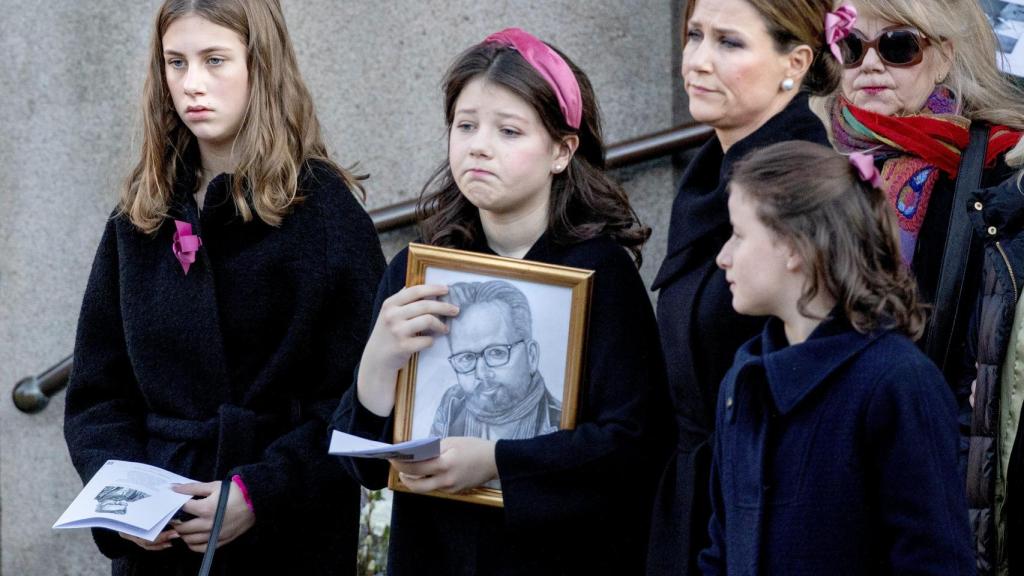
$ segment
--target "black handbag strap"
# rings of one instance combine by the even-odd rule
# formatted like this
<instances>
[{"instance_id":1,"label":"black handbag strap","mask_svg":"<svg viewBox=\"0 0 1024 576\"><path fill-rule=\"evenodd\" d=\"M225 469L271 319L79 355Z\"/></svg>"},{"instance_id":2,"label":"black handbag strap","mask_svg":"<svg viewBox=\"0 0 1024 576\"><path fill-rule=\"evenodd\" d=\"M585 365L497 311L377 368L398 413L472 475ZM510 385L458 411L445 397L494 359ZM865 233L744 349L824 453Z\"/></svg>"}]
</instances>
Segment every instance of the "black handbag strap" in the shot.
<instances>
[{"instance_id":1,"label":"black handbag strap","mask_svg":"<svg viewBox=\"0 0 1024 576\"><path fill-rule=\"evenodd\" d=\"M963 315L970 313L965 285L969 257L972 249L973 233L967 210L970 194L980 187L989 137L989 126L981 121L971 123L969 143L962 156L956 184L935 297L934 309L928 327L926 338L926 353L947 376L955 361L951 356L955 328L963 319Z\"/></svg>"},{"instance_id":2,"label":"black handbag strap","mask_svg":"<svg viewBox=\"0 0 1024 576\"><path fill-rule=\"evenodd\" d=\"M211 569L217 544L230 491L232 480L228 478L221 483L220 494L216 511L213 520L210 536L199 573L199 576L208 576Z\"/></svg>"}]
</instances>

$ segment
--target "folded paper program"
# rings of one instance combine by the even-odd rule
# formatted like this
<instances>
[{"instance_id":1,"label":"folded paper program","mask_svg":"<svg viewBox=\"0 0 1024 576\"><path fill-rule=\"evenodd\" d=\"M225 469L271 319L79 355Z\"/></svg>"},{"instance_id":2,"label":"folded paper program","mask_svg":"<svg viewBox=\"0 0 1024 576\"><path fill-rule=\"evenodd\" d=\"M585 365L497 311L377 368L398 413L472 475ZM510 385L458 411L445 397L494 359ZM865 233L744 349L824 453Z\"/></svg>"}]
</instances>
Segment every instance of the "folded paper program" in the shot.
<instances>
[{"instance_id":1,"label":"folded paper program","mask_svg":"<svg viewBox=\"0 0 1024 576\"><path fill-rule=\"evenodd\" d=\"M332 435L328 452L333 455L353 457L415 461L425 460L439 456L440 452L440 439L436 437L431 437L394 444L379 442L340 432L335 430Z\"/></svg>"}]
</instances>

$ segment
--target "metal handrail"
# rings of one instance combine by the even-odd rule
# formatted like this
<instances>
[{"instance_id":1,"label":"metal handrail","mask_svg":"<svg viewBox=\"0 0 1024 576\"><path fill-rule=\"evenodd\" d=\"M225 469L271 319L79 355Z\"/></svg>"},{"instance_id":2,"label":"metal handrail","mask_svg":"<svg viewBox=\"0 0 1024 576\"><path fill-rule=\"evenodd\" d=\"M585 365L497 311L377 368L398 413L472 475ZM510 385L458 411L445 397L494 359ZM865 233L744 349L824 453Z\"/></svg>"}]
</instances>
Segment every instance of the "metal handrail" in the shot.
<instances>
[{"instance_id":1,"label":"metal handrail","mask_svg":"<svg viewBox=\"0 0 1024 576\"><path fill-rule=\"evenodd\" d=\"M686 124L611 145L606 150L606 163L608 168L619 168L647 161L697 146L710 138L713 131L710 127L699 124ZM24 378L15 385L12 395L15 406L24 413L36 413L42 411L48 404L50 398L64 389L67 385L72 366L72 356L68 356L39 375ZM378 232L389 231L413 224L416 220L416 198L369 211L370 216Z\"/></svg>"},{"instance_id":2,"label":"metal handrail","mask_svg":"<svg viewBox=\"0 0 1024 576\"><path fill-rule=\"evenodd\" d=\"M22 379L15 386L12 392L13 403L21 411L27 413L36 413L42 411L48 404L51 397L65 388L67 384L72 365L72 356L70 355L65 358L38 376L30 376Z\"/></svg>"}]
</instances>

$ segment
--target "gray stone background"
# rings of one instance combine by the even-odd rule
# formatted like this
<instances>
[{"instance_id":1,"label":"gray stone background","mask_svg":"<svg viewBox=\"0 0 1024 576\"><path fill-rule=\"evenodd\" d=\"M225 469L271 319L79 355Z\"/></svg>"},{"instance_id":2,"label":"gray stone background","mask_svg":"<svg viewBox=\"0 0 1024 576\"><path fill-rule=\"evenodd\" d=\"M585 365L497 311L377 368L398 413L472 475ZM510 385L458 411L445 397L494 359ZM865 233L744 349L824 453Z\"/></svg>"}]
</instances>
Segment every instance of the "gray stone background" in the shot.
<instances>
[{"instance_id":1,"label":"gray stone background","mask_svg":"<svg viewBox=\"0 0 1024 576\"><path fill-rule=\"evenodd\" d=\"M9 392L19 378L40 372L71 352L82 293L105 219L114 205L118 185L135 159L139 103L147 46L158 1L0 0L0 128L0 372L0 575L109 574L109 564L94 550L87 530L54 532L49 528L82 486L67 457L62 434L63 395L58 395L44 413L28 416L15 410ZM518 25L559 46L589 73L603 109L607 141L611 143L676 125L686 119L678 73L678 22L681 0L345 0L282 0L304 75L314 95L332 153L344 164L356 162L369 174L367 207L372 209L413 197L446 152L439 82L448 63L461 50L504 26ZM662 257L677 166L668 158L617 171L645 222L655 228L641 271L649 284ZM411 237L408 229L382 237L388 257Z\"/></svg>"}]
</instances>

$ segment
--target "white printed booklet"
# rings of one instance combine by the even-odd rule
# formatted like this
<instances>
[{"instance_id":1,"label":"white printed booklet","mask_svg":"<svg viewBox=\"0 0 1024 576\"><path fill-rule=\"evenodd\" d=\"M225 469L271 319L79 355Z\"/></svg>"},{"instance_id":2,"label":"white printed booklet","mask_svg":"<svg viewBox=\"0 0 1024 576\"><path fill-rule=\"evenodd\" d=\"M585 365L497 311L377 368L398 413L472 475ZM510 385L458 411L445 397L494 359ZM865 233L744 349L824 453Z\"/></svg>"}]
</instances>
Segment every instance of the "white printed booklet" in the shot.
<instances>
[{"instance_id":1,"label":"white printed booklet","mask_svg":"<svg viewBox=\"0 0 1024 576\"><path fill-rule=\"evenodd\" d=\"M440 453L440 438L435 436L403 442L398 444L390 444L366 439L338 431L333 429L328 450L329 454L341 456L380 459L394 459L414 462L438 457Z\"/></svg>"},{"instance_id":2,"label":"white printed booklet","mask_svg":"<svg viewBox=\"0 0 1024 576\"><path fill-rule=\"evenodd\" d=\"M153 466L128 461L108 460L90 480L53 526L54 529L89 528L106 528L141 538L153 542L174 515L192 497L171 491L171 485L191 483L196 481Z\"/></svg>"}]
</instances>

